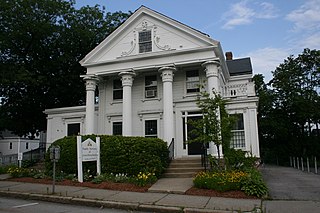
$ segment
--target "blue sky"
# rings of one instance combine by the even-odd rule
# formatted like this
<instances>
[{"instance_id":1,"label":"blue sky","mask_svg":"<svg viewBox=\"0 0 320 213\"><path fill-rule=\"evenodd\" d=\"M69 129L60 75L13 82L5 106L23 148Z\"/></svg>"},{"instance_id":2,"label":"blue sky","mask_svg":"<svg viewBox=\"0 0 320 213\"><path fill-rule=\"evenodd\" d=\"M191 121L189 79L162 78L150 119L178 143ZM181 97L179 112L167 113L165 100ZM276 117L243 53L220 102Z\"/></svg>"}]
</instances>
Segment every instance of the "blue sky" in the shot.
<instances>
[{"instance_id":1,"label":"blue sky","mask_svg":"<svg viewBox=\"0 0 320 213\"><path fill-rule=\"evenodd\" d=\"M269 81L272 77L271 72L290 55L296 55L302 52L304 48L316 49L320 49L320 0L231 0L227 1L221 0L76 0L76 6L79 7L86 5L94 6L96 4L106 7L106 11L110 12L121 11L125 12L129 11L133 12L142 5L146 6L150 8L207 34L214 39L220 41L224 52L232 50L234 58L251 57L254 73L262 73Z\"/></svg>"}]
</instances>

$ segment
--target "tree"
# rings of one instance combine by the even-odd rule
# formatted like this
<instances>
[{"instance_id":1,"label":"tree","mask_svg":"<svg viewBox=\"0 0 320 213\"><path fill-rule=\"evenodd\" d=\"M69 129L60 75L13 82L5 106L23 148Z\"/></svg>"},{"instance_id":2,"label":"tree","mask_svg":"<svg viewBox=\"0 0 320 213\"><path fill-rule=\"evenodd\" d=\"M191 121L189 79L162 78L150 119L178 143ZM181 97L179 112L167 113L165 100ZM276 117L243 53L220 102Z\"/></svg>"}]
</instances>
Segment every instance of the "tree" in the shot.
<instances>
[{"instance_id":1,"label":"tree","mask_svg":"<svg viewBox=\"0 0 320 213\"><path fill-rule=\"evenodd\" d=\"M197 99L197 105L200 109L203 115L203 119L191 121L191 125L195 128L191 132L196 138L189 142L196 142L204 144L208 144L211 142L213 142L217 148L218 154L218 165L220 165L220 151L226 152L230 147L230 140L232 136L231 130L235 122L235 117L228 114L225 107L226 103L219 94L213 91L213 96L210 96L207 92L203 91ZM223 150L219 150L221 145Z\"/></svg>"},{"instance_id":2,"label":"tree","mask_svg":"<svg viewBox=\"0 0 320 213\"><path fill-rule=\"evenodd\" d=\"M74 1L54 0L18 0L14 1L0 0L0 75L0 129L9 129L20 135L36 133L46 129L46 119L43 113L44 109L66 106L71 106L84 104L85 96L84 83L80 76L85 73L85 69L80 66L79 61L91 50L127 18L130 14L120 12L112 13L106 13L104 8L101 8L97 5L93 7L86 6L79 9L74 9Z\"/></svg>"},{"instance_id":3,"label":"tree","mask_svg":"<svg viewBox=\"0 0 320 213\"><path fill-rule=\"evenodd\" d=\"M319 123L320 91L320 50L315 50L306 49L296 57L290 56L279 65L273 73L273 78L267 85L263 81L263 76L255 76L254 78L256 85L256 92L259 96L259 104L258 111L260 143L262 147L262 153L274 153L273 156L282 157L282 161L287 160L289 156L317 155L320 150Z\"/></svg>"}]
</instances>

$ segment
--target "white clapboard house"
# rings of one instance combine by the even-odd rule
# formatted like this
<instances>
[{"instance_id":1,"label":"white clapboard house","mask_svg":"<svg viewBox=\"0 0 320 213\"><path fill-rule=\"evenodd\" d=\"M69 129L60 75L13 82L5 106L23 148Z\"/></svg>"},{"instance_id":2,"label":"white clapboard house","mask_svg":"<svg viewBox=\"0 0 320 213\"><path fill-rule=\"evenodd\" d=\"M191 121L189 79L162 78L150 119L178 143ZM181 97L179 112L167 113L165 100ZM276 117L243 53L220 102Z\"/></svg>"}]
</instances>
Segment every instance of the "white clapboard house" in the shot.
<instances>
[{"instance_id":1,"label":"white clapboard house","mask_svg":"<svg viewBox=\"0 0 320 213\"><path fill-rule=\"evenodd\" d=\"M201 154L201 145L186 143L191 128L187 121L191 119L202 119L195 101L199 91L199 84L204 84L208 92L214 90L221 94L227 101L228 112L232 114L239 114L239 120L233 131L232 147L249 151L259 158L259 147L257 127L257 107L258 99L255 93L252 77L252 68L250 58L233 59L231 52L224 53L219 42L211 38L206 34L146 7L142 5L119 27L80 61L81 65L87 70L87 74L83 77L86 83L86 106L81 106L51 109L46 110L48 124L47 129L47 137L48 145L58 139L68 135L77 134L98 134L151 137L158 137L169 143L174 139L174 154L175 158ZM217 155L215 146L210 145L209 153ZM99 98L94 97L97 89Z\"/></svg>"}]
</instances>

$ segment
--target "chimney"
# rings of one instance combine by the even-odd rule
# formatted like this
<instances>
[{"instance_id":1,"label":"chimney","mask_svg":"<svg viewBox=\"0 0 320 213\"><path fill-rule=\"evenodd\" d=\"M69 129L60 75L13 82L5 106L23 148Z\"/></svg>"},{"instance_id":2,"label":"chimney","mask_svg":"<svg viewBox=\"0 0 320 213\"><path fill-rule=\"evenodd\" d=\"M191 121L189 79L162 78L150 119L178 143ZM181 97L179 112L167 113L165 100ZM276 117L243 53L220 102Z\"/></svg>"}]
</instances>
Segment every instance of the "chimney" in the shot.
<instances>
[{"instance_id":1,"label":"chimney","mask_svg":"<svg viewBox=\"0 0 320 213\"><path fill-rule=\"evenodd\" d=\"M225 55L226 56L226 60L233 60L233 56L232 52L226 52Z\"/></svg>"}]
</instances>

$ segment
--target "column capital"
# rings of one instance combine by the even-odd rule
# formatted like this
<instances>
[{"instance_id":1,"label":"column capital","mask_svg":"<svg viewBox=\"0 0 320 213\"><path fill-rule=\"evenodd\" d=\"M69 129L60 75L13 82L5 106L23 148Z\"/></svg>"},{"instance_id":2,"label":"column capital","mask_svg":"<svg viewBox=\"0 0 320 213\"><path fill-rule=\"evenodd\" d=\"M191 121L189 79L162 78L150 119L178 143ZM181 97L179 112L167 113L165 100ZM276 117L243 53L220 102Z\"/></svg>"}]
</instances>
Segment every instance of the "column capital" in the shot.
<instances>
[{"instance_id":1,"label":"column capital","mask_svg":"<svg viewBox=\"0 0 320 213\"><path fill-rule=\"evenodd\" d=\"M202 64L202 67L206 68L205 69L204 71L206 72L206 76L207 78L215 76L217 77L218 75L219 70L218 67L220 66L220 62L216 60L212 60L214 61L207 61Z\"/></svg>"},{"instance_id":2,"label":"column capital","mask_svg":"<svg viewBox=\"0 0 320 213\"><path fill-rule=\"evenodd\" d=\"M131 87L133 83L133 77L137 75L134 72L130 71L123 71L125 72L121 72L120 71L119 76L121 76L122 85L123 87L128 86L130 86Z\"/></svg>"},{"instance_id":3,"label":"column capital","mask_svg":"<svg viewBox=\"0 0 320 213\"><path fill-rule=\"evenodd\" d=\"M95 91L97 84L99 80L100 79L96 76L92 75L85 75L87 76L83 76L84 81L85 79L86 91Z\"/></svg>"},{"instance_id":4,"label":"column capital","mask_svg":"<svg viewBox=\"0 0 320 213\"><path fill-rule=\"evenodd\" d=\"M176 68L172 67L162 67L158 70L161 74L162 80L164 82L172 82L173 80L173 78L174 74L173 74L176 70Z\"/></svg>"}]
</instances>

